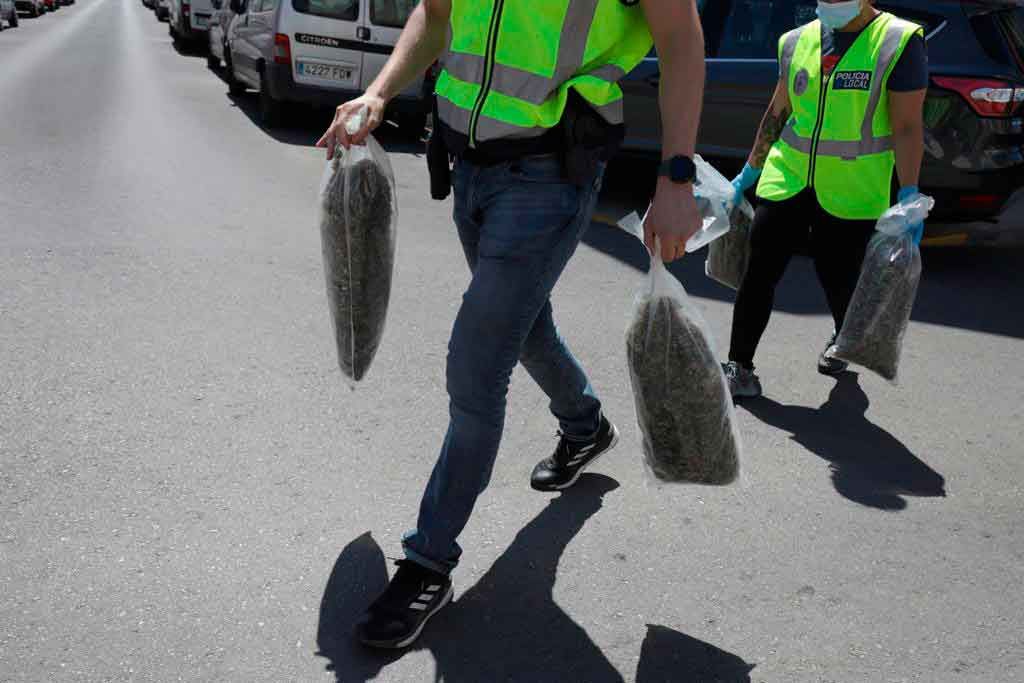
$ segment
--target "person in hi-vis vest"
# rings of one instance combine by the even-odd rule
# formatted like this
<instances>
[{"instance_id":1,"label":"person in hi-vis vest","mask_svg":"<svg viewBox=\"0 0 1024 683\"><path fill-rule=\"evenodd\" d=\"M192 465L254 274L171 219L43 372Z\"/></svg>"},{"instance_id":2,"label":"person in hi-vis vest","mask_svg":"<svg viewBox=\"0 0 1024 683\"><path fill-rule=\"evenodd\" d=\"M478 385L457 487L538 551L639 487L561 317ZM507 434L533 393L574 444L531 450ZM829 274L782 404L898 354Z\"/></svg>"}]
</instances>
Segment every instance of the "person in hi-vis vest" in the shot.
<instances>
[{"instance_id":1,"label":"person in hi-vis vest","mask_svg":"<svg viewBox=\"0 0 1024 683\"><path fill-rule=\"evenodd\" d=\"M520 363L548 397L550 411L560 426L557 447L534 466L529 482L535 490L557 493L575 485L584 471L615 446L619 436L588 377L555 327L550 294L590 223L606 164L624 135L625 111L620 81L656 47L661 71L659 102L663 120L662 159L656 193L645 223L645 243L667 262L683 257L686 242L702 224L693 190L696 168L693 158L704 85L704 41L696 0L422 0L412 13L390 59L364 95L338 107L334 122L317 144L329 148L361 143L381 121L387 104L440 58L442 69L437 81L435 128L431 139L432 189L446 190L444 176L451 178L455 231L472 274L451 331L446 372L449 406L440 453L422 497L415 527L403 536L404 555L386 590L370 605L356 635L366 645L385 648L408 647L453 595L451 574L463 554L458 539L492 473L504 429L507 392L512 371ZM345 127L355 111L368 111L363 128L350 136ZM441 424L416 425L415 444ZM617 319L605 327L608 334L622 334ZM392 453L370 453L368 457L393 457ZM401 230L418 228L414 219ZM595 316L604 310L595 299Z\"/></svg>"},{"instance_id":2,"label":"person in hi-vis vest","mask_svg":"<svg viewBox=\"0 0 1024 683\"><path fill-rule=\"evenodd\" d=\"M846 364L825 354L841 326L856 284L867 245L877 220L893 202L894 170L900 186L895 202L916 193L923 152L923 105L928 83L927 53L922 27L875 8L870 0L818 0L818 19L782 35L778 48L780 76L773 99L763 119L746 166L733 182L739 200L743 192L757 184L758 208L751 231L751 253L748 269L736 298L728 362L723 365L733 397L753 397L762 394L760 380L754 373L754 354L772 312L774 292L793 254L808 247L834 320L832 335L818 359L818 371L832 376L846 369ZM924 226L917 225L914 237L919 244Z\"/></svg>"}]
</instances>

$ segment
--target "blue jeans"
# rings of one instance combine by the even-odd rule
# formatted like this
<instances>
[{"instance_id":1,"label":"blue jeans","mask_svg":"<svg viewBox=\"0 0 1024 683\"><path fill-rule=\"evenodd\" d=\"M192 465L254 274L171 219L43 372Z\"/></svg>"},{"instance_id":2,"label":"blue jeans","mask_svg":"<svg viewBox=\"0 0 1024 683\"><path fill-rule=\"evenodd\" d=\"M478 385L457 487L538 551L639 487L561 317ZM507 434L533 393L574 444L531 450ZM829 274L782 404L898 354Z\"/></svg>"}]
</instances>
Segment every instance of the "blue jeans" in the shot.
<instances>
[{"instance_id":1,"label":"blue jeans","mask_svg":"<svg viewBox=\"0 0 1024 683\"><path fill-rule=\"evenodd\" d=\"M598 432L602 408L588 379L556 330L549 295L589 225L603 174L602 167L584 188L564 179L560 162L555 156L539 156L487 167L459 161L453 175L455 223L472 275L453 328L447 360L447 385L450 401L450 421L441 452L422 499L416 528L402 539L407 558L444 574L454 569L462 552L456 540L467 522L478 497L489 482L503 430L509 377L518 361L549 397L551 410L567 438L590 439Z\"/></svg>"}]
</instances>

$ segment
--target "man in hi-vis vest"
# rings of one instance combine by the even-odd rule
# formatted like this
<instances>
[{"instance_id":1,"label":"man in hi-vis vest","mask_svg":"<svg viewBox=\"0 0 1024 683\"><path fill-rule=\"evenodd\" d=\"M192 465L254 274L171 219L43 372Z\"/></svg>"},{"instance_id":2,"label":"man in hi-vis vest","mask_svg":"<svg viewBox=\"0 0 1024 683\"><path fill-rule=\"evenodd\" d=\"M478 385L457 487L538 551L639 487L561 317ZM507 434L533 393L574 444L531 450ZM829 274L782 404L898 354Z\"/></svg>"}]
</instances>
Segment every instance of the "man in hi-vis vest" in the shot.
<instances>
[{"instance_id":1,"label":"man in hi-vis vest","mask_svg":"<svg viewBox=\"0 0 1024 683\"><path fill-rule=\"evenodd\" d=\"M793 253L809 247L834 320L833 337L824 347L827 352L841 326L857 283L864 254L876 222L892 202L894 169L900 183L898 201L916 193L923 152L923 107L928 81L927 55L922 27L876 9L869 0L818 0L818 19L785 34L779 41L780 79L744 171L733 181L738 196L757 182L758 210L752 227L750 264L736 298L728 363L724 367L733 396L752 397L762 394L760 380L754 373L754 354L772 312L774 292ZM846 370L846 364L822 352L818 360L818 371L832 376ZM915 226L915 240L919 243L924 226Z\"/></svg>"},{"instance_id":2,"label":"man in hi-vis vest","mask_svg":"<svg viewBox=\"0 0 1024 683\"><path fill-rule=\"evenodd\" d=\"M560 425L560 440L553 454L536 465L530 483L540 491L558 491L573 486L584 469L615 445L618 437L587 377L555 328L549 295L590 222L606 162L623 136L623 94L618 82L656 46L661 66L660 107L663 122L662 162L656 193L645 226L645 241L652 250L657 238L665 262L679 258L701 221L693 193L695 141L703 95L704 47L696 0L423 0L413 11L389 61L364 95L338 107L334 122L318 143L332 155L336 145L360 144L381 121L386 104L440 58L443 68L436 85L437 126L432 143L443 142L447 150L431 158L453 158L454 219L472 276L455 321L448 350L449 423L438 460L422 498L416 527L403 538L405 555L384 594L372 604L357 636L368 646L399 648L413 643L428 619L452 599L451 573L463 551L456 542L490 476L502 436L510 374L519 361L549 397L551 410ZM345 122L365 106L369 114L362 130L348 136ZM622 334L614 323L607 334Z\"/></svg>"}]
</instances>

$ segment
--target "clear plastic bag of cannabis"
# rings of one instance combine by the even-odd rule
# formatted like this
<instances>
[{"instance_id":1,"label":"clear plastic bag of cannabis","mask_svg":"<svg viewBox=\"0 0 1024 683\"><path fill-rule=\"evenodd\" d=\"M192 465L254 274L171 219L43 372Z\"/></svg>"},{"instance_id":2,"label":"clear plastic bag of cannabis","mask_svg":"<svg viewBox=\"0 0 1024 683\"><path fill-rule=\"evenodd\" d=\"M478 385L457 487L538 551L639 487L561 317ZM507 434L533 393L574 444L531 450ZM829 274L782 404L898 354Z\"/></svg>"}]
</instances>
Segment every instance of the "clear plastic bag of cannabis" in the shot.
<instances>
[{"instance_id":1,"label":"clear plastic bag of cannabis","mask_svg":"<svg viewBox=\"0 0 1024 683\"><path fill-rule=\"evenodd\" d=\"M754 215L753 209L748 201L744 199L741 205L730 212L730 230L709 244L705 266L706 275L712 279L735 290L739 289L748 267L750 255L750 233Z\"/></svg>"},{"instance_id":2,"label":"clear plastic bag of cannabis","mask_svg":"<svg viewBox=\"0 0 1024 683\"><path fill-rule=\"evenodd\" d=\"M694 183L694 195L702 215L702 225L687 242L685 247L686 253L693 253L729 232L731 219L732 201L735 191L730 181L726 178L700 156L696 154L694 161L696 168L696 177ZM643 223L646 217L642 218L635 212L621 219L619 226L633 234ZM744 200L751 221L753 217L753 208Z\"/></svg>"},{"instance_id":3,"label":"clear plastic bag of cannabis","mask_svg":"<svg viewBox=\"0 0 1024 683\"><path fill-rule=\"evenodd\" d=\"M725 485L738 480L741 446L733 404L708 326L678 280L667 270L659 257L652 256L648 273L636 296L631 320L626 331L626 351L646 467L649 473L662 482ZM642 241L643 231L633 233Z\"/></svg>"},{"instance_id":4,"label":"clear plastic bag of cannabis","mask_svg":"<svg viewBox=\"0 0 1024 683\"><path fill-rule=\"evenodd\" d=\"M383 335L391 289L396 239L397 213L397 197L394 176L388 155L371 135L363 145L353 145L347 150L339 149L324 169L319 192L319 217L328 300L335 336L340 368L352 387L364 377L378 349ZM347 128L351 135L361 128L365 110L348 121Z\"/></svg>"},{"instance_id":5,"label":"clear plastic bag of cannabis","mask_svg":"<svg viewBox=\"0 0 1024 683\"><path fill-rule=\"evenodd\" d=\"M869 242L858 283L836 342L828 351L830 356L865 367L892 382L896 382L903 341L915 300L921 273L921 254L911 235L911 227L927 218L935 203L931 197L915 194L889 209L878 221L875 234Z\"/></svg>"}]
</instances>

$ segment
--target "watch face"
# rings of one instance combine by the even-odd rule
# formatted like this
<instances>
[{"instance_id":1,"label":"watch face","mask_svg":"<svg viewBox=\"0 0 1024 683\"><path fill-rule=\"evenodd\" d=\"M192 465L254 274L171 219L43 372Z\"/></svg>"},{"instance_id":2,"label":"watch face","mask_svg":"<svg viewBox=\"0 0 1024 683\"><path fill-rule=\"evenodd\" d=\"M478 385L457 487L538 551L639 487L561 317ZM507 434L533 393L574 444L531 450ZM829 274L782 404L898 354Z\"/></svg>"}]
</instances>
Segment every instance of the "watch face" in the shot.
<instances>
[{"instance_id":1,"label":"watch face","mask_svg":"<svg viewBox=\"0 0 1024 683\"><path fill-rule=\"evenodd\" d=\"M689 182L694 180L696 168L694 162L690 159L685 157L677 156L670 160L669 176L675 182Z\"/></svg>"}]
</instances>

